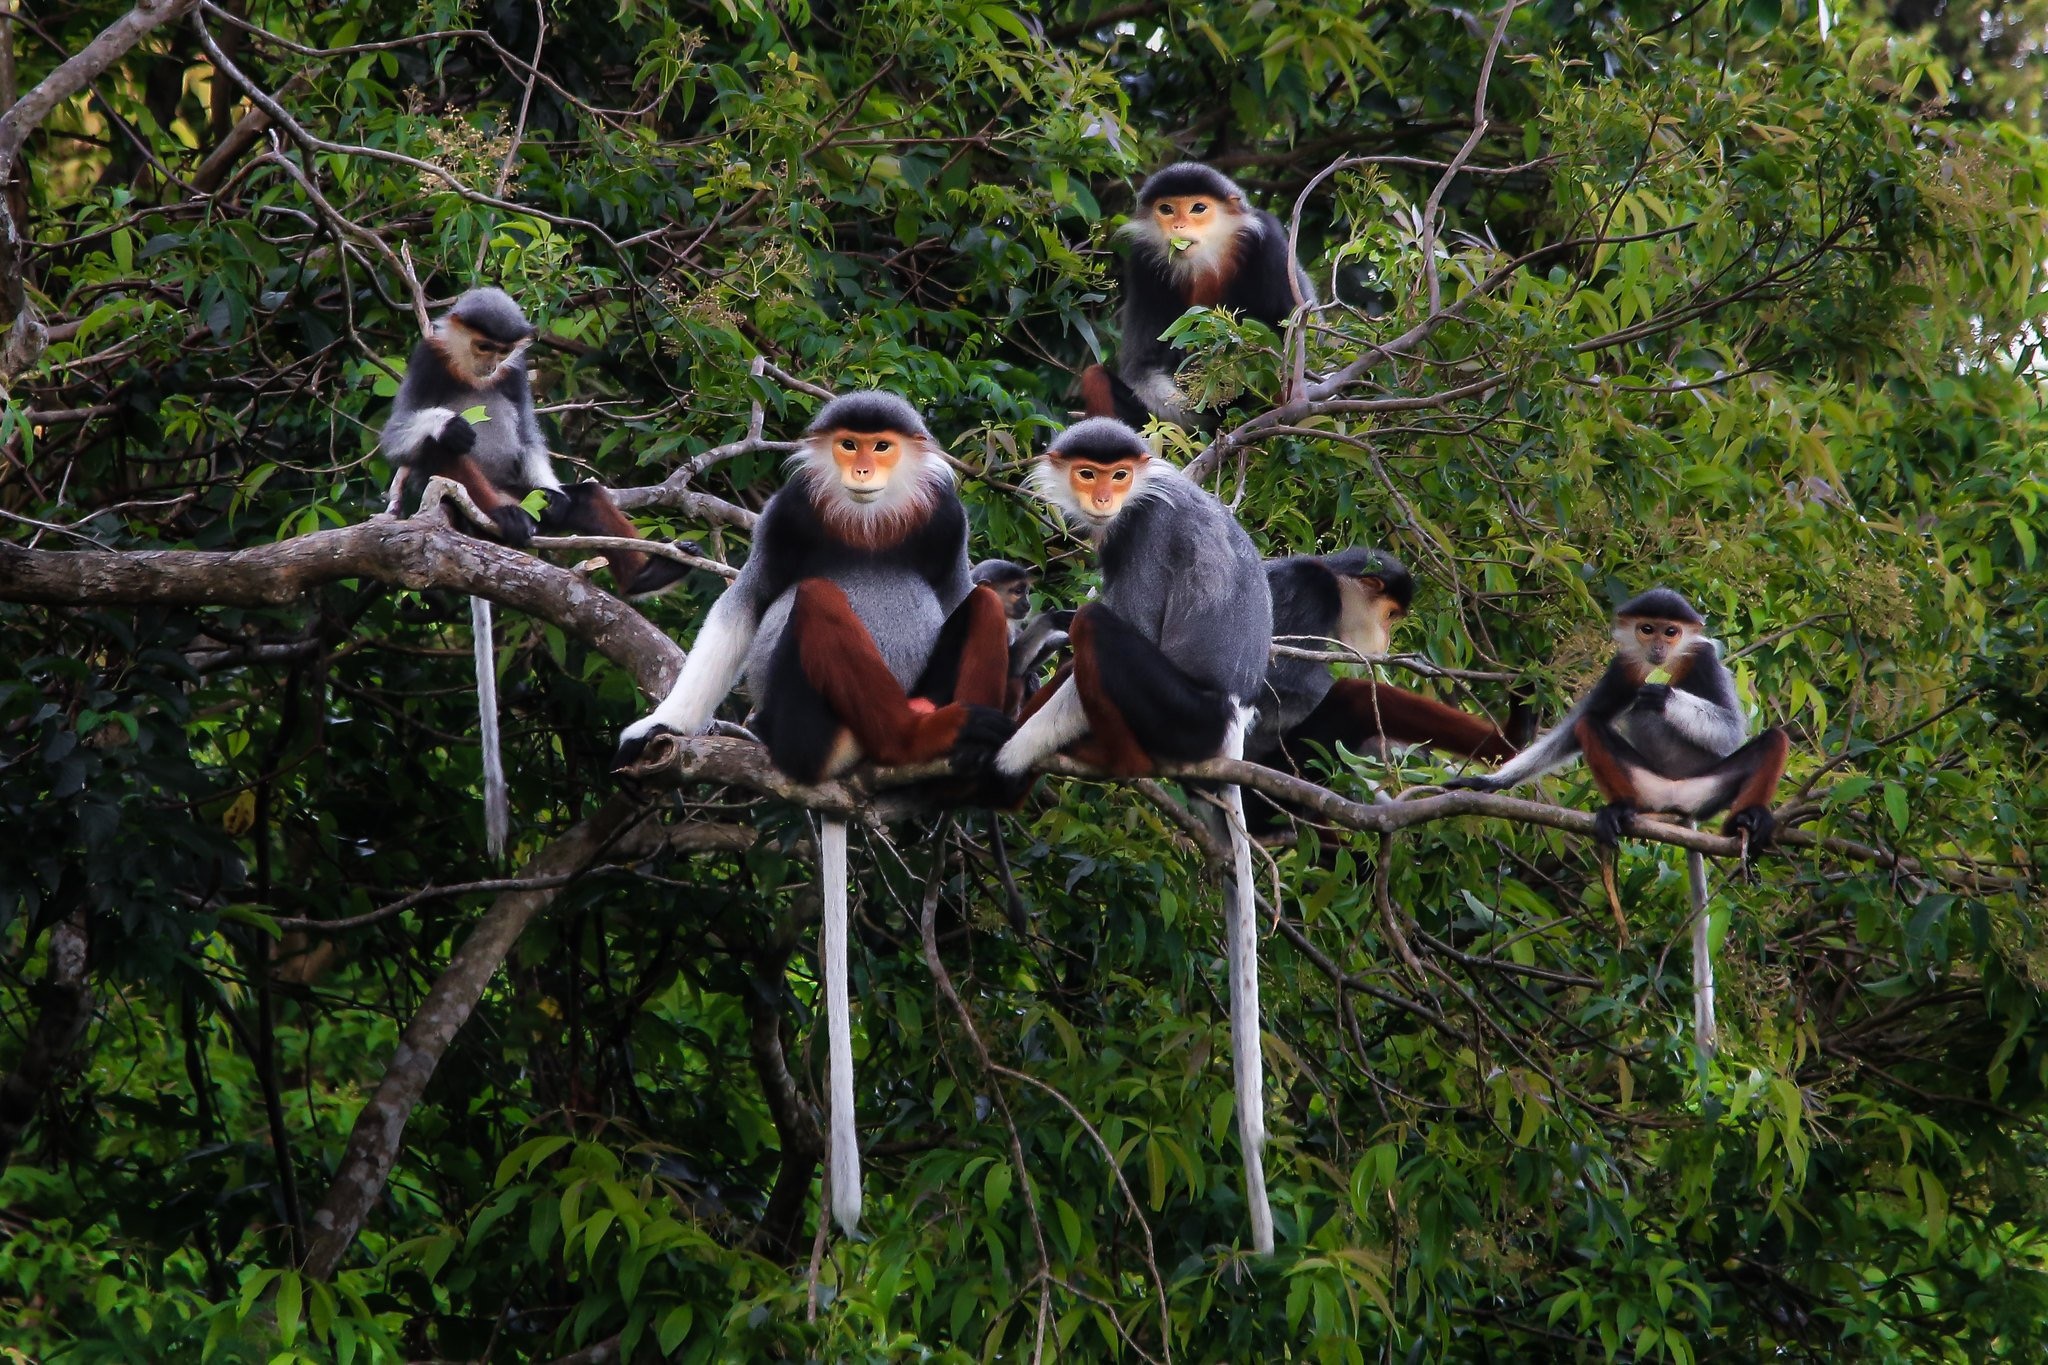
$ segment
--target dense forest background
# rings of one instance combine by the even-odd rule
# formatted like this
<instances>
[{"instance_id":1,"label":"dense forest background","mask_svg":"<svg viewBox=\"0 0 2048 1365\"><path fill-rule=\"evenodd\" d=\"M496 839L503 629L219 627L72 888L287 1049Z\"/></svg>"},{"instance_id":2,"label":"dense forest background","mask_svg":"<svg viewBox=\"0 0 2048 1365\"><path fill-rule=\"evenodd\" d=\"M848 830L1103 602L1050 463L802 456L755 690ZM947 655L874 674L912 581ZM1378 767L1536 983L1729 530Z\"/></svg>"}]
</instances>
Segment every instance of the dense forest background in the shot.
<instances>
[{"instance_id":1,"label":"dense forest background","mask_svg":"<svg viewBox=\"0 0 2048 1365\"><path fill-rule=\"evenodd\" d=\"M133 1362L2038 1360L2048 1347L2048 953L2036 867L2047 827L2048 419L2041 410L2048 149L2038 135L2048 5L1529 2L1503 12L1382 0L1104 3L451 0L0 2L0 1361ZM1628 940L1610 922L1576 769L1521 802L1417 792L1447 772L1429 756L1339 755L1324 774L1340 816L1295 823L1262 870L1275 1257L1245 1251L1214 870L1174 788L1049 779L1014 816L879 802L856 835L855 1027L869 1190L864 1241L821 1229L810 824L754 778L624 791L608 772L615 735L666 682L721 579L706 571L643 614L583 585L577 552L514 553L384 509L376 432L426 312L474 283L502 283L541 321L536 383L561 460L620 488L644 526L732 563L820 391L874 382L913 397L960 463L978 551L1036 564L1045 602L1080 600L1091 556L1018 487L1089 359L1114 350L1115 231L1144 172L1183 154L1218 165L1291 224L1328 305L1285 336L1214 313L1185 321L1189 387L1233 413L1216 434L1165 432L1273 554L1371 542L1399 552L1421 584L1388 675L1526 727L1553 719L1600 664L1606 610L1653 581L1686 591L1726 641L1747 704L1795 737L1781 856L1711 859L1722 1046L1695 1048L1683 855L1668 842L1628 841L1618 861ZM492 596L515 827L508 861L484 857L467 594Z\"/></svg>"}]
</instances>

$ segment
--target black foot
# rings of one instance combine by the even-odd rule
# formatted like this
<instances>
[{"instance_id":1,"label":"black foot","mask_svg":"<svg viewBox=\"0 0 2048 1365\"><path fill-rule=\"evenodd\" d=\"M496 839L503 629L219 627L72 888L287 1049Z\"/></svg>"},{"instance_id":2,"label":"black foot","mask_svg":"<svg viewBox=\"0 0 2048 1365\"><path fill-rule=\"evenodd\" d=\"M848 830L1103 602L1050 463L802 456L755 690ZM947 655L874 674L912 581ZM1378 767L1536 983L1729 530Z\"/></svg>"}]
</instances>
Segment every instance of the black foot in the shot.
<instances>
[{"instance_id":1,"label":"black foot","mask_svg":"<svg viewBox=\"0 0 2048 1365\"><path fill-rule=\"evenodd\" d=\"M1724 827L1724 833L1732 838L1740 834L1748 834L1748 852L1754 854L1769 848L1774 838L1777 821L1769 808L1758 805L1743 808L1732 813Z\"/></svg>"},{"instance_id":2,"label":"black foot","mask_svg":"<svg viewBox=\"0 0 2048 1365\"><path fill-rule=\"evenodd\" d=\"M963 725L954 742L950 758L952 771L959 775L979 777L991 771L996 754L1016 730L1015 723L998 710L969 704Z\"/></svg>"},{"instance_id":3,"label":"black foot","mask_svg":"<svg viewBox=\"0 0 2048 1365\"><path fill-rule=\"evenodd\" d=\"M621 595L631 601L650 598L671 589L690 574L690 566L666 557L649 556L641 568L631 576L630 580L619 585Z\"/></svg>"},{"instance_id":4,"label":"black foot","mask_svg":"<svg viewBox=\"0 0 2048 1365\"><path fill-rule=\"evenodd\" d=\"M508 504L492 510L488 515L496 531L496 538L502 543L517 548L523 548L530 544L537 527L537 521L518 504Z\"/></svg>"},{"instance_id":5,"label":"black foot","mask_svg":"<svg viewBox=\"0 0 2048 1365\"><path fill-rule=\"evenodd\" d=\"M1442 784L1446 790L1472 790L1486 792L1499 792L1504 786L1491 776L1481 775L1469 775L1454 778Z\"/></svg>"},{"instance_id":6,"label":"black foot","mask_svg":"<svg viewBox=\"0 0 2048 1365\"><path fill-rule=\"evenodd\" d=\"M1597 842L1608 847L1617 846L1621 835L1628 830L1636 813L1634 808L1624 803L1615 803L1605 807L1595 814L1594 834Z\"/></svg>"},{"instance_id":7,"label":"black foot","mask_svg":"<svg viewBox=\"0 0 2048 1365\"><path fill-rule=\"evenodd\" d=\"M665 725L656 725L636 733L636 727L630 727L619 743L614 758L614 772L633 766L639 761L649 741L657 735L680 735L680 731Z\"/></svg>"}]
</instances>

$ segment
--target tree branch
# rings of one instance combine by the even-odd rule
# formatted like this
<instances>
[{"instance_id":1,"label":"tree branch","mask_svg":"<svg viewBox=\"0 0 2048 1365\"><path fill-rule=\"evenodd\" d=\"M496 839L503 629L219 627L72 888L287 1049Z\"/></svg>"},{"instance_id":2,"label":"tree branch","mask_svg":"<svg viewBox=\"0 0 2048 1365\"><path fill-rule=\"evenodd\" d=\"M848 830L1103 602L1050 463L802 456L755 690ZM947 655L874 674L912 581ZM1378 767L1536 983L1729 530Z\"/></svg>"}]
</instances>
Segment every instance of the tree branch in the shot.
<instances>
[{"instance_id":1,"label":"tree branch","mask_svg":"<svg viewBox=\"0 0 2048 1365\"><path fill-rule=\"evenodd\" d=\"M528 923L560 895L554 879L583 872L602 857L623 857L660 844L660 828L644 826L647 810L627 796L615 795L590 817L559 836L525 866L525 877L542 885L502 894L457 950L407 1028L376 1091L358 1114L327 1197L311 1220L311 1241L303 1272L320 1280L331 1279L384 1189L401 1144L406 1123L451 1042L468 1019L489 982Z\"/></svg>"}]
</instances>

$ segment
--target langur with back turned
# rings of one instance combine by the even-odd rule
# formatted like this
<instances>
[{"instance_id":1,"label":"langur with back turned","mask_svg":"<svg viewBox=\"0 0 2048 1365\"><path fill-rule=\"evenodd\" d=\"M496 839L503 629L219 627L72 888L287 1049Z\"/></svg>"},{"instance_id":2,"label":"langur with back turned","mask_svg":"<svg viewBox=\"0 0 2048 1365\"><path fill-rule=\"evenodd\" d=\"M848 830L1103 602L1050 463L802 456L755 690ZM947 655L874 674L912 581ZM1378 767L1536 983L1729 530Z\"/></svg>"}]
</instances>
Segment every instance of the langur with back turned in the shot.
<instances>
[{"instance_id":1,"label":"langur with back turned","mask_svg":"<svg viewBox=\"0 0 2048 1365\"><path fill-rule=\"evenodd\" d=\"M566 488L556 474L533 404L524 353L536 331L513 299L502 290L485 287L466 291L416 346L380 441L386 457L401 470L401 489L440 475L459 484L488 520L493 537L511 546L526 546L538 529L638 539L640 534L602 485L590 481ZM492 858L501 857L509 831L509 807L499 746L492 619L488 599L474 597L471 606L484 767L487 842ZM605 552L619 593L630 598L646 598L675 585L689 570L676 560L618 548ZM547 505L538 521L521 506L522 500L536 489L546 493ZM482 408L481 419L472 423L463 413Z\"/></svg>"},{"instance_id":2,"label":"langur with back turned","mask_svg":"<svg viewBox=\"0 0 2048 1365\"><path fill-rule=\"evenodd\" d=\"M1102 570L1101 594L1075 612L1070 628L1072 668L1034 697L1016 733L995 757L995 777L1014 791L1028 784L1033 765L1060 750L1123 778L1151 775L1164 765L1241 756L1271 646L1271 602L1259 556L1243 528L1217 498L1153 455L1142 436L1115 419L1094 417L1060 432L1031 474L1033 488L1093 536ZM1239 787L1222 787L1223 812L1199 801L1196 808L1234 857L1225 899L1237 1113L1255 1250L1270 1252L1274 1235L1263 1170L1264 1110L1252 864Z\"/></svg>"},{"instance_id":3,"label":"langur with back turned","mask_svg":"<svg viewBox=\"0 0 2048 1365\"><path fill-rule=\"evenodd\" d=\"M1190 307L1205 306L1231 310L1278 330L1300 303L1314 305L1314 287L1292 257L1286 227L1271 213L1251 206L1240 186L1216 170L1197 162L1180 162L1154 173L1139 190L1136 212L1119 233L1132 241L1122 276L1121 337L1116 371L1092 364L1081 375L1086 415L1115 417L1137 428L1153 417L1186 425L1197 417L1174 377L1186 354L1162 336Z\"/></svg>"},{"instance_id":4,"label":"langur with back turned","mask_svg":"<svg viewBox=\"0 0 2048 1365\"><path fill-rule=\"evenodd\" d=\"M1005 611L995 591L970 581L966 516L946 461L915 409L894 394L863 390L832 399L819 411L791 463L794 475L763 509L744 568L707 615L671 694L622 734L617 763L630 766L656 733L700 734L742 674L757 709L754 724L778 770L805 784L840 774L859 761L907 765L949 756L961 771L979 771L1013 729L1002 712L1009 669ZM823 971L828 1033L829 1183L833 1215L850 1236L858 1227L861 1205L846 963L848 920L847 826L842 818L820 817Z\"/></svg>"}]
</instances>

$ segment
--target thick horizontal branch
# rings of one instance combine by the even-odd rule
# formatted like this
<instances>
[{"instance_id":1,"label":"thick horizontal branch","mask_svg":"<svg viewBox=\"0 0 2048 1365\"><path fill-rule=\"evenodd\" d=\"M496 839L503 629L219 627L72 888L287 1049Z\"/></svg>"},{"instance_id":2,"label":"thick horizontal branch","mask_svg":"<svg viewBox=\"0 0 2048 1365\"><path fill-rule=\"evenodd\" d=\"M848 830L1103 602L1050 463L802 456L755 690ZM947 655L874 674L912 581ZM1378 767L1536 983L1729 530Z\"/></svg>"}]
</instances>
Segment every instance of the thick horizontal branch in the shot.
<instances>
[{"instance_id":1,"label":"thick horizontal branch","mask_svg":"<svg viewBox=\"0 0 2048 1365\"><path fill-rule=\"evenodd\" d=\"M649 694L663 694L681 667L682 650L638 611L577 575L538 558L453 530L441 516L423 515L405 520L379 515L359 524L238 551L48 551L0 542L0 600L68 607L111 605L283 606L326 584L364 578L410 589L449 589L488 599L558 625L630 672Z\"/></svg>"},{"instance_id":2,"label":"thick horizontal branch","mask_svg":"<svg viewBox=\"0 0 2048 1365\"><path fill-rule=\"evenodd\" d=\"M929 803L905 800L899 789L952 777L946 761L889 768L861 768L846 777L813 786L795 782L773 768L762 745L726 737L657 735L627 775L642 783L680 786L707 783L735 786L832 814L884 818L958 804L957 793L941 790ZM1593 813L1496 793L1419 789L1407 799L1367 803L1351 800L1313 782L1247 761L1219 759L1161 769L1157 778L1234 783L1349 830L1383 834L1452 818L1475 816L1555 829L1590 838L1596 829ZM1959 870L1933 869L1891 850L1795 829L1778 832L1776 850L1807 849L1942 882L1979 895L2010 892L2013 882ZM1738 859L1748 852L1742 840L1638 816L1627 834L1632 839L1693 850L1715 858ZM1057 755L1039 768L1043 774L1096 781L1113 781L1089 766Z\"/></svg>"}]
</instances>

